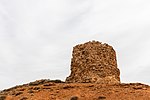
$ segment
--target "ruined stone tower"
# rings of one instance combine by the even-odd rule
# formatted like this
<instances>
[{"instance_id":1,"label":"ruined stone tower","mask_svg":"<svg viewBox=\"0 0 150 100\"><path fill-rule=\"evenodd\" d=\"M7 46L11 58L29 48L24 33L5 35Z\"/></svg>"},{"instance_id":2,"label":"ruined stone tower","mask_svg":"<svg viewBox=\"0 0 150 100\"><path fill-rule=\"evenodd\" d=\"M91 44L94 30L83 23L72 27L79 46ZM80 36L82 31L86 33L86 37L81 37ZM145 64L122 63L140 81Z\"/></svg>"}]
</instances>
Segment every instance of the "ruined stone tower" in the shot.
<instances>
[{"instance_id":1,"label":"ruined stone tower","mask_svg":"<svg viewBox=\"0 0 150 100\"><path fill-rule=\"evenodd\" d=\"M71 62L71 72L70 76L66 78L66 82L77 83L100 83L109 84L120 83L120 72L118 68L117 67L116 54L113 48L107 44L102 44L101 42L95 41L91 41L93 42L89 42L82 44L77 45L73 48L73 52Z\"/></svg>"}]
</instances>

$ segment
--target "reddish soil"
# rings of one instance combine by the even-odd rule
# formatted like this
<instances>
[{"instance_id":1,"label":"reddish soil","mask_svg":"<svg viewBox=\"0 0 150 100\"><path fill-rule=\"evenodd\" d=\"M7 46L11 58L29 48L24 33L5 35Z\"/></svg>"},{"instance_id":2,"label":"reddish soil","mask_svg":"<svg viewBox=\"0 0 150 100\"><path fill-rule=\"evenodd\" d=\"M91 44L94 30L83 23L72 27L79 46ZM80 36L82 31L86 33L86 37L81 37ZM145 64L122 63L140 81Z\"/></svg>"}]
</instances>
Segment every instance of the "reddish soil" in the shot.
<instances>
[{"instance_id":1,"label":"reddish soil","mask_svg":"<svg viewBox=\"0 0 150 100\"><path fill-rule=\"evenodd\" d=\"M105 84L87 83L66 83L59 80L37 80L39 81L31 82L28 84L26 84L18 86L8 89L4 90L1 92L0 93L0 100L150 100L150 86L144 84L138 83L131 83L127 84L123 83L117 84Z\"/></svg>"}]
</instances>

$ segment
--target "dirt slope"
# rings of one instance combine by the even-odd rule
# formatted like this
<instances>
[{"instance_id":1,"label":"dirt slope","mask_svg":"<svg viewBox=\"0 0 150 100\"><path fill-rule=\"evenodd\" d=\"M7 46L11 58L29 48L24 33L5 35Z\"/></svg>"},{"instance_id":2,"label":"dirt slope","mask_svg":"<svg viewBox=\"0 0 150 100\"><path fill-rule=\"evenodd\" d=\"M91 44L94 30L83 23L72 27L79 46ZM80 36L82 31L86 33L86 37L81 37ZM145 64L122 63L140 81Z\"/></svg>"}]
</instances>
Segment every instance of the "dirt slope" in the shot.
<instances>
[{"instance_id":1,"label":"dirt slope","mask_svg":"<svg viewBox=\"0 0 150 100\"><path fill-rule=\"evenodd\" d=\"M135 83L123 84L125 83L119 84L106 84L86 83L65 83L59 80L53 80L55 81L49 80L37 80L39 81L31 82L31 83L18 86L9 89L3 90L0 94L0 100L150 100L150 87L147 85L146 85L139 83Z\"/></svg>"}]
</instances>

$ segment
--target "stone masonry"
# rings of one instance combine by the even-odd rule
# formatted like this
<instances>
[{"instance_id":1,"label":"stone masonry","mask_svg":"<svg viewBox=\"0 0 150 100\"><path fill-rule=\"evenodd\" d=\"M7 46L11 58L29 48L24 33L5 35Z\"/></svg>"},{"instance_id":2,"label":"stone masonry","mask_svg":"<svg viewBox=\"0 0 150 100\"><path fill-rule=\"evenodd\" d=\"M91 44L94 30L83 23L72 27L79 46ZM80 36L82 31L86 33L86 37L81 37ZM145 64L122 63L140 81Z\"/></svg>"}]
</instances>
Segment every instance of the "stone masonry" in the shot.
<instances>
[{"instance_id":1,"label":"stone masonry","mask_svg":"<svg viewBox=\"0 0 150 100\"><path fill-rule=\"evenodd\" d=\"M112 46L107 45L109 44L104 43L104 44L100 42L96 41L89 41L89 42L82 44L77 45L73 48L73 52L71 62L71 72L70 76L66 78L66 82L71 83L96 83L107 84L111 84L120 83L120 72L118 68L117 67L116 55L115 51Z\"/></svg>"}]
</instances>

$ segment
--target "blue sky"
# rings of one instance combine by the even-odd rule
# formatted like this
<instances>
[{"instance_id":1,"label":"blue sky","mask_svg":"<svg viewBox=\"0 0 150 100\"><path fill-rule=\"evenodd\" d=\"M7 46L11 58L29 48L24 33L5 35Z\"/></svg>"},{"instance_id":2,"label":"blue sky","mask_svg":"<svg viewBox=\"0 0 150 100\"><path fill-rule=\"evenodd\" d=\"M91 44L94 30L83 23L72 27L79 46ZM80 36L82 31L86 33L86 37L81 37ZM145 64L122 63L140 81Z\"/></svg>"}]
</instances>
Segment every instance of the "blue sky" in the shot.
<instances>
[{"instance_id":1,"label":"blue sky","mask_svg":"<svg viewBox=\"0 0 150 100\"><path fill-rule=\"evenodd\" d=\"M103 1L99 0L36 0L0 0L0 66L0 80L4 80L0 82L0 89L8 88L16 85L25 83L39 79L47 78L52 79L59 79L64 80L69 75L70 71L70 67L72 47L78 44L86 42L92 40L96 40L107 43L113 46L117 53L118 66L121 72L121 82L140 82L150 84L150 61L149 63L150 55L150 12L149 0L128 0L124 1L116 0L107 0Z\"/></svg>"}]
</instances>

